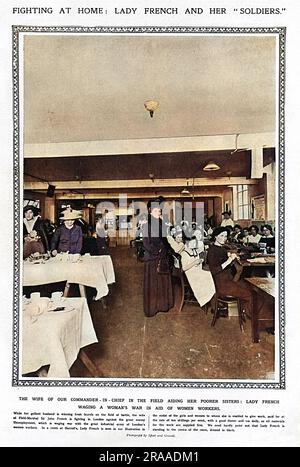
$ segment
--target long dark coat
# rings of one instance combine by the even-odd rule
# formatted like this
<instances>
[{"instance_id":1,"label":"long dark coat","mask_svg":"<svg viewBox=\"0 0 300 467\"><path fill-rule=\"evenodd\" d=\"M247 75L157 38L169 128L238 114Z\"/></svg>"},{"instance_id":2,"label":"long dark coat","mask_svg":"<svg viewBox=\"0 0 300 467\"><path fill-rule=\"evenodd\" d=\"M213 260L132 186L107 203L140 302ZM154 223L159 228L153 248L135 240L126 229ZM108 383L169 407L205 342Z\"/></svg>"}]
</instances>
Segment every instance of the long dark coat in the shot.
<instances>
[{"instance_id":1,"label":"long dark coat","mask_svg":"<svg viewBox=\"0 0 300 467\"><path fill-rule=\"evenodd\" d=\"M167 254L168 246L165 236L164 227L161 220L158 221L151 216L149 216L148 221L143 227L144 264L144 314L149 317L153 316L158 312L165 312L173 307L173 291L171 277L171 271L165 268L163 273L158 272L158 267L159 259L162 257L166 258Z\"/></svg>"}]
</instances>

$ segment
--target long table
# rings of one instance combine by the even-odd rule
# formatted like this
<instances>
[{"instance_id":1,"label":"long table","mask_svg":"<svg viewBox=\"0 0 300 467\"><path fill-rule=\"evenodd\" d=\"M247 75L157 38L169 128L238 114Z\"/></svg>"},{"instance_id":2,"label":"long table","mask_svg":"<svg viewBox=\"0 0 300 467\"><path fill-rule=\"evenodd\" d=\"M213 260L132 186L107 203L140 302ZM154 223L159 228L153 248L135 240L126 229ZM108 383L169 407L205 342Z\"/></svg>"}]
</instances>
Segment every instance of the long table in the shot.
<instances>
[{"instance_id":1,"label":"long table","mask_svg":"<svg viewBox=\"0 0 300 467\"><path fill-rule=\"evenodd\" d=\"M95 300L98 300L105 296L109 293L108 285L115 282L115 275L112 261L110 255L98 256L83 255L78 261L74 262L70 260L63 261L56 257L50 259L42 263L36 264L33 262L23 261L23 286L33 286L58 282L74 283L95 288L97 292Z\"/></svg>"},{"instance_id":2,"label":"long table","mask_svg":"<svg viewBox=\"0 0 300 467\"><path fill-rule=\"evenodd\" d=\"M273 277L275 273L275 268L276 262L274 256L262 256L254 258L246 259L241 260L241 264L244 270L243 277L252 276L262 275L266 276L268 271L270 276L270 273Z\"/></svg>"},{"instance_id":3,"label":"long table","mask_svg":"<svg viewBox=\"0 0 300 467\"><path fill-rule=\"evenodd\" d=\"M260 312L265 303L274 311L275 301L275 278L255 277L250 278L243 279L248 282L251 286L253 293L253 308L251 320L252 330L252 339L254 343L259 343L259 332Z\"/></svg>"},{"instance_id":4,"label":"long table","mask_svg":"<svg viewBox=\"0 0 300 467\"><path fill-rule=\"evenodd\" d=\"M22 353L21 357L22 363L22 375L36 371L43 366L50 365L47 378L70 378L69 370L82 348L98 341L91 318L89 309L85 298L64 298L62 304L69 311L61 312L55 312L45 311L40 315L32 315L32 303L23 304L22 315L22 340L21 345ZM86 354L82 350L82 360L85 364L90 363ZM40 299L33 305L39 307ZM101 376L100 371L98 376Z\"/></svg>"}]
</instances>

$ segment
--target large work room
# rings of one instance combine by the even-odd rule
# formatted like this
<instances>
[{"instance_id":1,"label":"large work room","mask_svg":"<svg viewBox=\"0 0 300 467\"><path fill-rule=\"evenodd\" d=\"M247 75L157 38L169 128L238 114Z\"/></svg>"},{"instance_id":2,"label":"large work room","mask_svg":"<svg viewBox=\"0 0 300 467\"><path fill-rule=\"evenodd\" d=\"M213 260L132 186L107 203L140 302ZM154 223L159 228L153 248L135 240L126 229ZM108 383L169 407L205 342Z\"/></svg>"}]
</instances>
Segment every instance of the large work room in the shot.
<instances>
[{"instance_id":1,"label":"large work room","mask_svg":"<svg viewBox=\"0 0 300 467\"><path fill-rule=\"evenodd\" d=\"M23 186L20 205L20 269L21 273L20 314L20 377L27 379L127 379L222 381L275 380L275 351L278 345L277 263L278 243L278 183L277 90L276 39L273 35L245 34L173 34L132 35L46 33L25 35L22 51L21 112L23 124L21 165Z\"/></svg>"}]
</instances>

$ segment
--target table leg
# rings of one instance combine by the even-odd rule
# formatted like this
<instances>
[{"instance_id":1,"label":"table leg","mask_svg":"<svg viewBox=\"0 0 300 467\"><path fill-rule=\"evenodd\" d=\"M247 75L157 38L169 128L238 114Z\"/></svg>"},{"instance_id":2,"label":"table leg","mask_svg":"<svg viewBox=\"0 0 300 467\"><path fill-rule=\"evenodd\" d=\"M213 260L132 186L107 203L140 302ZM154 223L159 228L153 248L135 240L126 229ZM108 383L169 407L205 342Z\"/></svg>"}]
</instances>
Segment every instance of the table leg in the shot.
<instances>
[{"instance_id":1,"label":"table leg","mask_svg":"<svg viewBox=\"0 0 300 467\"><path fill-rule=\"evenodd\" d=\"M252 339L253 343L259 343L259 332L258 327L259 315L258 300L258 296L256 292L253 292L253 305L251 321L252 333Z\"/></svg>"},{"instance_id":2,"label":"table leg","mask_svg":"<svg viewBox=\"0 0 300 467\"><path fill-rule=\"evenodd\" d=\"M63 294L63 297L68 297L69 293L70 283L66 282Z\"/></svg>"},{"instance_id":3,"label":"table leg","mask_svg":"<svg viewBox=\"0 0 300 467\"><path fill-rule=\"evenodd\" d=\"M80 295L81 297L86 298L86 290L84 285L80 284L79 283L79 287Z\"/></svg>"},{"instance_id":4,"label":"table leg","mask_svg":"<svg viewBox=\"0 0 300 467\"><path fill-rule=\"evenodd\" d=\"M81 349L79 353L78 357L80 360L88 370L92 376L96 378L99 377L103 377L103 373L100 371L87 354L85 350L83 349Z\"/></svg>"}]
</instances>

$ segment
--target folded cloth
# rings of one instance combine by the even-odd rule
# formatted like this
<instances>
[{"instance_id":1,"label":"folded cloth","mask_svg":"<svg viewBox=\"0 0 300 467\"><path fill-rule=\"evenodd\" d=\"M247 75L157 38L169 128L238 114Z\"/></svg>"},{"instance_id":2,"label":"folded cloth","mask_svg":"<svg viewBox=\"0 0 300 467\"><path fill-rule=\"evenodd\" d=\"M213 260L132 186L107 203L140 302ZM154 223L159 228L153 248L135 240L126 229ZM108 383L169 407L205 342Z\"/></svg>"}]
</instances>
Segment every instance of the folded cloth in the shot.
<instances>
[{"instance_id":1,"label":"folded cloth","mask_svg":"<svg viewBox=\"0 0 300 467\"><path fill-rule=\"evenodd\" d=\"M247 258L247 262L254 263L266 263L266 258L262 257L256 257L258 258L248 259Z\"/></svg>"}]
</instances>

